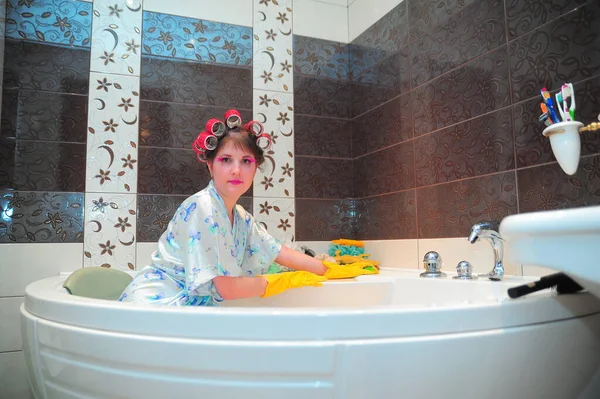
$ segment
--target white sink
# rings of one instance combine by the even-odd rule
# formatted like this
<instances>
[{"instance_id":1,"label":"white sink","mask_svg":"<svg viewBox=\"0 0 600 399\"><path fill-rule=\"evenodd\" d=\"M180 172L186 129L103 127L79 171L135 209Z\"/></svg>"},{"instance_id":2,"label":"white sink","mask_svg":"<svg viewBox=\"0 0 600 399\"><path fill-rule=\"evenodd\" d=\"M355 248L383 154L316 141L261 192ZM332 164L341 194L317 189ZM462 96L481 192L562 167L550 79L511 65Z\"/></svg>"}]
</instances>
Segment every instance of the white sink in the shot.
<instances>
[{"instance_id":1,"label":"white sink","mask_svg":"<svg viewBox=\"0 0 600 399\"><path fill-rule=\"evenodd\" d=\"M501 221L500 232L506 242L506 257L509 262L546 267L564 272L594 295L600 298L600 206L587 207L564 210L536 212L510 216Z\"/></svg>"}]
</instances>

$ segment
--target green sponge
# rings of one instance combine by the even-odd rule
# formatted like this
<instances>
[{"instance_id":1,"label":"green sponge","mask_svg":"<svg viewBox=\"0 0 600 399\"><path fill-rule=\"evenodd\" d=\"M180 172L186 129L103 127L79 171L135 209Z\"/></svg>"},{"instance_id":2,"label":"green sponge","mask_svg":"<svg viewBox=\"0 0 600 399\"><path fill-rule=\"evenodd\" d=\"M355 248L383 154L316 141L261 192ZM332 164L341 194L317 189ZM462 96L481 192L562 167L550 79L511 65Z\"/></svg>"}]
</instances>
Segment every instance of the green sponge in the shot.
<instances>
[{"instance_id":1,"label":"green sponge","mask_svg":"<svg viewBox=\"0 0 600 399\"><path fill-rule=\"evenodd\" d=\"M99 267L87 267L76 270L65 281L63 285L72 295L98 299L117 300L121 294L133 278L126 272L114 269Z\"/></svg>"}]
</instances>

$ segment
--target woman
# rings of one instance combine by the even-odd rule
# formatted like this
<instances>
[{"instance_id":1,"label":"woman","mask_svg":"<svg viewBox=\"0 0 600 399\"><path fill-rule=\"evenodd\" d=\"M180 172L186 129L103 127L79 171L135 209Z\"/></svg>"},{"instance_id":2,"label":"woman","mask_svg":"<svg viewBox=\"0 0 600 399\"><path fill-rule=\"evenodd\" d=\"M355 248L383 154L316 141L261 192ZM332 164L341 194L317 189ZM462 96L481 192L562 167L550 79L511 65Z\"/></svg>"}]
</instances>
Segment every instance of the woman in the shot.
<instances>
[{"instance_id":1,"label":"woman","mask_svg":"<svg viewBox=\"0 0 600 399\"><path fill-rule=\"evenodd\" d=\"M252 127L261 125L254 121L242 128L240 117L236 126L229 128L221 122L220 138L211 133L202 133L195 143L201 160L207 164L212 179L206 188L190 197L181 204L158 242L158 250L152 255L152 264L141 270L124 291L119 300L131 302L143 302L177 306L194 305L216 305L221 301L259 296L264 297L279 293L289 288L304 286L318 286L330 275L335 278L341 278L376 272L371 270L362 270L362 266L346 268L340 275L338 265L326 263L282 245L270 235L250 214L237 204L238 199L251 187L257 169L264 161L263 149L258 146L259 140L267 139L270 146L270 137L256 133ZM273 262L298 271L277 274L263 275ZM202 135L203 139L198 149L198 141Z\"/></svg>"}]
</instances>

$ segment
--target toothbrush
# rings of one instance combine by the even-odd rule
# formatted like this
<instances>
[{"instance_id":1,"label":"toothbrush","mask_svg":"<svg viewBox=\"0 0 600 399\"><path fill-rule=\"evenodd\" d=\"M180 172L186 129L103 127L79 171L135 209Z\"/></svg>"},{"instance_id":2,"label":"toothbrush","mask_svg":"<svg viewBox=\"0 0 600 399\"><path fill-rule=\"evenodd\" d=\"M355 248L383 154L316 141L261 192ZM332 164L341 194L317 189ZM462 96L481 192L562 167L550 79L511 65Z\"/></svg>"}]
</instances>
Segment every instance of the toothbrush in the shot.
<instances>
[{"instance_id":1,"label":"toothbrush","mask_svg":"<svg viewBox=\"0 0 600 399\"><path fill-rule=\"evenodd\" d=\"M568 114L566 114L566 111L561 104L565 104L564 103L561 90L555 94L557 107L561 116L563 122L564 121L568 121L569 119Z\"/></svg>"},{"instance_id":2,"label":"toothbrush","mask_svg":"<svg viewBox=\"0 0 600 399\"><path fill-rule=\"evenodd\" d=\"M575 115L576 105L573 86L570 82L562 86L561 90L563 101L564 114L567 114L567 121L575 120ZM567 107L567 100L569 97L571 101L570 106L571 107ZM559 106L560 108L560 103Z\"/></svg>"},{"instance_id":3,"label":"toothbrush","mask_svg":"<svg viewBox=\"0 0 600 399\"><path fill-rule=\"evenodd\" d=\"M551 118L554 123L559 123L560 121L554 109L554 107L552 99L546 87L542 88L541 93L542 97L548 108L549 113Z\"/></svg>"}]
</instances>

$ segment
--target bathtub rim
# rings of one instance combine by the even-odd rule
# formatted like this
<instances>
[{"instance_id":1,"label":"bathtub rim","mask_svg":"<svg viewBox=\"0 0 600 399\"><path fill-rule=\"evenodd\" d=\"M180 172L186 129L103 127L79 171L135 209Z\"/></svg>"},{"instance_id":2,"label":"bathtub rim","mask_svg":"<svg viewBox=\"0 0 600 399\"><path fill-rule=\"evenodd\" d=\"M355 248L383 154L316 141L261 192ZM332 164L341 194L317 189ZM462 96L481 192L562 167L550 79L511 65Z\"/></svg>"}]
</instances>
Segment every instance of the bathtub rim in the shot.
<instances>
[{"instance_id":1,"label":"bathtub rim","mask_svg":"<svg viewBox=\"0 0 600 399\"><path fill-rule=\"evenodd\" d=\"M198 339L231 339L276 340L281 341L302 340L375 339L460 333L523 326L534 324L552 322L600 313L600 300L587 292L557 296L550 293L506 301L484 301L471 305L458 304L440 307L421 307L375 306L362 309L316 308L268 308L212 307L158 307L149 305L76 297L60 291L61 283L66 276L57 276L36 281L27 286L23 311L39 318L73 326L124 333Z\"/></svg>"}]
</instances>

